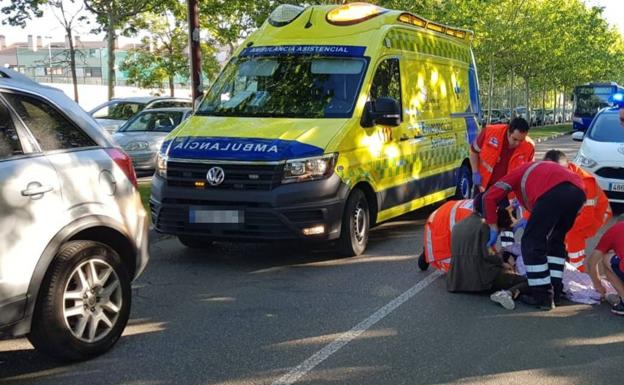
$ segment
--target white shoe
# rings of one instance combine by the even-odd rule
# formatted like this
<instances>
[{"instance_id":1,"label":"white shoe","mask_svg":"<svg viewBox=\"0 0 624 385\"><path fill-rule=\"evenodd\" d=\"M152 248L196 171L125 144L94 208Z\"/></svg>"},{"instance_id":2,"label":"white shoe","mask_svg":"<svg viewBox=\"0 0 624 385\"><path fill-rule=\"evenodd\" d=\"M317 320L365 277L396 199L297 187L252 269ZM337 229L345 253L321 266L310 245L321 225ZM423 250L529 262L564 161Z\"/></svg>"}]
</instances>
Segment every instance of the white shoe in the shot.
<instances>
[{"instance_id":1,"label":"white shoe","mask_svg":"<svg viewBox=\"0 0 624 385\"><path fill-rule=\"evenodd\" d=\"M609 293L605 295L605 300L612 306L614 306L620 303L620 296L617 294L613 293Z\"/></svg>"},{"instance_id":2,"label":"white shoe","mask_svg":"<svg viewBox=\"0 0 624 385\"><path fill-rule=\"evenodd\" d=\"M494 302L498 303L506 309L509 310L515 310L515 303L513 299L512 295L509 291L505 290L501 290L491 294L490 299Z\"/></svg>"}]
</instances>

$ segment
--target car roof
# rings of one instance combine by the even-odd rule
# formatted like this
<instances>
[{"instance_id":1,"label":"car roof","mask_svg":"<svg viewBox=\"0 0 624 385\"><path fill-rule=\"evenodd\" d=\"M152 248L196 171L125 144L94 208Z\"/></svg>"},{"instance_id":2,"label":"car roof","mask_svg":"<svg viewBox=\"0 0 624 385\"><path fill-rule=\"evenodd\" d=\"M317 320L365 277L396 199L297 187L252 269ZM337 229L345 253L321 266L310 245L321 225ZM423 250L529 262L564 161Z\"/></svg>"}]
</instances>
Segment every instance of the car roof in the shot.
<instances>
[{"instance_id":1,"label":"car roof","mask_svg":"<svg viewBox=\"0 0 624 385\"><path fill-rule=\"evenodd\" d=\"M161 108L149 108L142 110L142 111L138 113L141 114L149 112L192 112L192 108L188 107L163 107Z\"/></svg>"},{"instance_id":2,"label":"car roof","mask_svg":"<svg viewBox=\"0 0 624 385\"><path fill-rule=\"evenodd\" d=\"M108 146L112 145L108 138L103 134L101 129L97 122L76 103L71 99L61 90L53 87L41 85L33 80L18 72L7 68L0 68L0 88L27 93L44 99L49 103L55 106L67 115L102 146Z\"/></svg>"}]
</instances>

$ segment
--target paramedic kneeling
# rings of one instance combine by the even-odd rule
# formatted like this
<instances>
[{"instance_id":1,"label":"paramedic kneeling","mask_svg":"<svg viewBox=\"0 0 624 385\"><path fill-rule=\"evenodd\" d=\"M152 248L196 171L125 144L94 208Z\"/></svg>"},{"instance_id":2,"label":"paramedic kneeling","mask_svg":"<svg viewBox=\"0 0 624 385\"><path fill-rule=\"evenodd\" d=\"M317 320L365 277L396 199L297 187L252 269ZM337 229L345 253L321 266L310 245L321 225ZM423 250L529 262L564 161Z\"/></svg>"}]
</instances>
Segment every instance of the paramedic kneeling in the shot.
<instances>
[{"instance_id":1,"label":"paramedic kneeling","mask_svg":"<svg viewBox=\"0 0 624 385\"><path fill-rule=\"evenodd\" d=\"M531 213L521 240L521 248L527 274L531 295L525 297L525 302L533 304L544 310L554 309L554 301L559 301L563 290L562 279L566 256L564 241L565 235L572 227L578 213L585 203L586 197L583 182L579 176L556 163L540 161L524 164L496 182L483 196L484 217L490 228L490 245L494 245L498 234L496 209L499 202L507 197L510 192L514 192L520 203Z\"/></svg>"},{"instance_id":2,"label":"paramedic kneeling","mask_svg":"<svg viewBox=\"0 0 624 385\"><path fill-rule=\"evenodd\" d=\"M619 297L619 302L613 305L612 312L618 315L624 315L624 304L623 300L624 296L624 222L621 220L604 233L594 251L587 261L587 269L596 290L605 296L606 291L600 280L597 264L601 264L608 280L616 290ZM614 252L613 257L608 253Z\"/></svg>"}]
</instances>

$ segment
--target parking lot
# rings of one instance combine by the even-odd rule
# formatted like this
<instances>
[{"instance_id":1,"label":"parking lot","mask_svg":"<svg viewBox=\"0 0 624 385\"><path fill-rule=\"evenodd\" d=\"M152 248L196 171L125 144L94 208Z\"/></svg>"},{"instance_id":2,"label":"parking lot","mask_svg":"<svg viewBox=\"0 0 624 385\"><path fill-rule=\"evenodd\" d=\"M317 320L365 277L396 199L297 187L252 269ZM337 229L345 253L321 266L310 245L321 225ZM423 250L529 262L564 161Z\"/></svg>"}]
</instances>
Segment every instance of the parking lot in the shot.
<instances>
[{"instance_id":1,"label":"parking lot","mask_svg":"<svg viewBox=\"0 0 624 385\"><path fill-rule=\"evenodd\" d=\"M422 246L422 224L432 209L424 209L373 229L367 253L360 257L339 259L330 248L313 250L306 244L242 244L218 243L203 252L184 248L175 238L158 238L151 245L151 260L145 273L135 282L131 320L121 340L109 353L87 362L64 366L34 351L26 339L0 341L0 384L294 384L443 384L447 383L510 384L611 384L620 382L624 339L621 319L610 314L608 306L565 305L547 314L522 305L510 312L491 303L487 296L446 293L444 279L431 271L419 272L415 259ZM538 144L538 156L554 146L573 156L579 145L567 136Z\"/></svg>"}]
</instances>

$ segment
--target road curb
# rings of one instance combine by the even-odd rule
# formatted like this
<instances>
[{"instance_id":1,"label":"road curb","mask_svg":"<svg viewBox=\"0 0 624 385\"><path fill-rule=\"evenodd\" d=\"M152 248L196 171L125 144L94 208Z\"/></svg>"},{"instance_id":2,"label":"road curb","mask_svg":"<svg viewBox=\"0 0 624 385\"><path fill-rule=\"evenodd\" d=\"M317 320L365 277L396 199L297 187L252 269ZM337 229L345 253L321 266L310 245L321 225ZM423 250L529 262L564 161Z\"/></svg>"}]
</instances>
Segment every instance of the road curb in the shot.
<instances>
[{"instance_id":1,"label":"road curb","mask_svg":"<svg viewBox=\"0 0 624 385\"><path fill-rule=\"evenodd\" d=\"M557 133L557 134L545 137L542 137L534 139L535 144L536 143L539 143L557 138L562 136L569 135L573 133L573 131L568 131L570 132L561 133Z\"/></svg>"}]
</instances>

